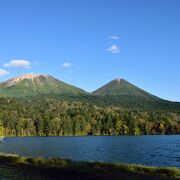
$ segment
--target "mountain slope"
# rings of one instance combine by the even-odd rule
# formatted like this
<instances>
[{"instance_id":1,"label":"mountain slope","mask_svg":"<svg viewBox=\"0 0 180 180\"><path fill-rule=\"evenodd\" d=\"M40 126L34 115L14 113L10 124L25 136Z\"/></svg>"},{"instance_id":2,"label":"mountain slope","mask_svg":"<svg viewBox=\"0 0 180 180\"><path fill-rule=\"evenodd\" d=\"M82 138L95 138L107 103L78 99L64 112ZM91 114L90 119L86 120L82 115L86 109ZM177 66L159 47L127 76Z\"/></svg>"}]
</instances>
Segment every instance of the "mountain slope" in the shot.
<instances>
[{"instance_id":1,"label":"mountain slope","mask_svg":"<svg viewBox=\"0 0 180 180\"><path fill-rule=\"evenodd\" d=\"M170 112L180 112L180 103L177 103L163 100L146 92L123 79L118 79L114 80L95 91L92 94L88 93L81 89L65 83L54 78L54 77L47 75L35 75L30 74L28 75L18 76L0 84L0 97L16 97L21 98L27 101L27 98L33 101L31 102L35 104L36 98L38 103L44 99L54 99L62 101L69 101L73 102L75 101L94 104L102 106L118 106L136 109L151 110L158 110Z\"/></svg>"},{"instance_id":2,"label":"mountain slope","mask_svg":"<svg viewBox=\"0 0 180 180\"><path fill-rule=\"evenodd\" d=\"M0 84L0 96L9 97L17 97L34 96L42 94L55 94L62 95L64 94L73 95L88 94L83 90L81 89L71 85L65 83L61 81L54 78L54 77L47 75L43 75L29 74L27 75L19 76L8 80L8 81L1 83Z\"/></svg>"},{"instance_id":3,"label":"mountain slope","mask_svg":"<svg viewBox=\"0 0 180 180\"><path fill-rule=\"evenodd\" d=\"M159 98L139 88L134 85L123 79L115 79L103 86L91 93L95 95L108 96L116 96L137 97L135 98L139 97L143 98L148 99L158 100Z\"/></svg>"}]
</instances>

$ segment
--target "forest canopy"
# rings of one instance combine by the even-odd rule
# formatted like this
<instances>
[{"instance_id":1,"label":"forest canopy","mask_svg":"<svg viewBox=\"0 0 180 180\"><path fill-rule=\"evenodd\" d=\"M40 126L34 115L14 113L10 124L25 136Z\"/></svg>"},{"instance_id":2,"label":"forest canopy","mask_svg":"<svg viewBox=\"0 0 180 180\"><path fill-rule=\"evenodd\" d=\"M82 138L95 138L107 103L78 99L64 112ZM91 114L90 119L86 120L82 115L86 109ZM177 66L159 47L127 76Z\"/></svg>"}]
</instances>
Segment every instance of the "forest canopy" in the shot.
<instances>
[{"instance_id":1,"label":"forest canopy","mask_svg":"<svg viewBox=\"0 0 180 180\"><path fill-rule=\"evenodd\" d=\"M76 135L74 136L97 135L137 135L160 134L180 134L180 113L161 111L151 111L126 107L110 105L108 106L103 106L95 104L76 101L57 100L53 98L31 99L30 98L25 100L21 99L0 98L0 135L3 136L69 136Z\"/></svg>"}]
</instances>

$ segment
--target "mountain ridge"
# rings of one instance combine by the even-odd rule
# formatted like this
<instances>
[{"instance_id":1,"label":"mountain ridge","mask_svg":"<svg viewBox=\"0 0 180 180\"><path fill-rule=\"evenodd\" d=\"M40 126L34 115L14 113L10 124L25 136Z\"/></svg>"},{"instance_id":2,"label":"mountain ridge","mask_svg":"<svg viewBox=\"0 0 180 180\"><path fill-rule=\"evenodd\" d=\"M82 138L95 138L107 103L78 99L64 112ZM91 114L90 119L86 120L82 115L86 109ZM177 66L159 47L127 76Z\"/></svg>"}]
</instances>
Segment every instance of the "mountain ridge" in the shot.
<instances>
[{"instance_id":1,"label":"mountain ridge","mask_svg":"<svg viewBox=\"0 0 180 180\"><path fill-rule=\"evenodd\" d=\"M23 74L25 75L21 75L14 77L13 77L5 81L0 83L0 96L9 96L11 97L16 96L16 92L14 95L13 88L17 88L23 92L23 88L28 88L28 87L35 93L26 94L22 93L22 95L24 94L24 96L38 95L38 91L41 94L51 94L49 93L56 94L69 94L76 95L80 94L87 95L85 94L96 96L128 96L141 97L146 99L157 100L163 100L163 99L151 94L122 78L117 78L100 87L94 91L89 93L84 90L80 88L62 81L58 79L53 77L52 75L44 74ZM42 89L38 87L44 85L48 88L46 90L46 88L41 92ZM60 88L58 84L60 83L62 87ZM19 94L18 97L21 97L21 94ZM73 92L69 91L71 89ZM67 86L70 87L70 88L67 88Z\"/></svg>"},{"instance_id":2,"label":"mountain ridge","mask_svg":"<svg viewBox=\"0 0 180 180\"><path fill-rule=\"evenodd\" d=\"M166 111L166 110L174 112L175 111L180 111L180 102L175 102L164 100L149 93L145 91L130 83L124 79L120 78L113 80L91 93L89 93L75 86L66 83L57 79L50 75L36 74L25 74L27 75L18 76L10 79L4 82L0 83L0 97L9 98L18 98L26 100L31 99L38 99L40 101L46 98L51 99L55 99L60 101L79 102L88 103L96 105L104 106L118 106L136 109L140 108L142 111L143 109L150 110L161 110Z\"/></svg>"},{"instance_id":3,"label":"mountain ridge","mask_svg":"<svg viewBox=\"0 0 180 180\"><path fill-rule=\"evenodd\" d=\"M2 83L0 83L0 96L14 97L29 96L34 96L40 94L71 94L76 95L80 94L84 94L88 93L79 88L66 83L57 79L50 75L38 74L25 74L27 75L18 76L10 79Z\"/></svg>"}]
</instances>

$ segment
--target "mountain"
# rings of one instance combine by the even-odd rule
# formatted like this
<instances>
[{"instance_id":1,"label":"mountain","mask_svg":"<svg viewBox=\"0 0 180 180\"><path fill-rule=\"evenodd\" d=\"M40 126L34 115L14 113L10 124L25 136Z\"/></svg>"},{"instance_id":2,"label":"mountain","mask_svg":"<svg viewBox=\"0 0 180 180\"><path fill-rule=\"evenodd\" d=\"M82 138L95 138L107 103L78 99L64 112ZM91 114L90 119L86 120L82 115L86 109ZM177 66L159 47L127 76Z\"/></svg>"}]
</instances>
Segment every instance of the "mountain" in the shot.
<instances>
[{"instance_id":1,"label":"mountain","mask_svg":"<svg viewBox=\"0 0 180 180\"><path fill-rule=\"evenodd\" d=\"M88 93L81 89L61 81L49 75L37 74L27 74L10 79L5 82L0 83L0 97L12 97L25 98L25 102L27 99L27 97L32 100L33 103L38 102L35 100L41 101L43 97L50 99L56 99L62 101L69 101L73 102L75 101L87 103L94 104L102 106L119 106L136 109L153 110L153 111L158 110L172 112L176 111L180 112L180 103L177 103L163 100L139 88L134 85L123 79L116 79L103 86L92 93Z\"/></svg>"},{"instance_id":2,"label":"mountain","mask_svg":"<svg viewBox=\"0 0 180 180\"><path fill-rule=\"evenodd\" d=\"M95 97L100 98L101 96L101 103L102 101L105 105L109 105L120 106L125 107L133 109L138 109L152 111L176 112L180 112L180 103L176 102L167 101L157 97L145 91L134 85L123 79L115 79L106 84L93 92L92 93Z\"/></svg>"},{"instance_id":3,"label":"mountain","mask_svg":"<svg viewBox=\"0 0 180 180\"><path fill-rule=\"evenodd\" d=\"M91 93L95 95L108 96L123 96L136 97L143 98L151 100L157 100L161 99L139 88L134 85L123 79L115 79L106 84L93 92Z\"/></svg>"},{"instance_id":4,"label":"mountain","mask_svg":"<svg viewBox=\"0 0 180 180\"><path fill-rule=\"evenodd\" d=\"M40 75L36 74L26 74L28 75L24 75L13 78L6 81L7 82L0 83L0 96L9 97L17 97L34 96L42 94L46 94L69 95L75 95L88 94L83 90L81 89L71 85L65 83L49 75L45 75L41 74Z\"/></svg>"}]
</instances>

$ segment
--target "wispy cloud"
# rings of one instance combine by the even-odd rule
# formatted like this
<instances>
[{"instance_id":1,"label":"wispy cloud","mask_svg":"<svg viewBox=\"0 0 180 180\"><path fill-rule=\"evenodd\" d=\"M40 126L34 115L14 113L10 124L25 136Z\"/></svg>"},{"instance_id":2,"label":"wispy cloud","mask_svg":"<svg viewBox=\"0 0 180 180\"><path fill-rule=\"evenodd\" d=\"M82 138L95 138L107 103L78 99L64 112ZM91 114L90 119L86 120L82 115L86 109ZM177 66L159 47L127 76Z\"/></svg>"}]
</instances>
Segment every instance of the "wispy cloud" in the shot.
<instances>
[{"instance_id":1,"label":"wispy cloud","mask_svg":"<svg viewBox=\"0 0 180 180\"><path fill-rule=\"evenodd\" d=\"M0 77L1 77L5 75L9 74L9 72L5 70L1 69L0 70Z\"/></svg>"},{"instance_id":2,"label":"wispy cloud","mask_svg":"<svg viewBox=\"0 0 180 180\"><path fill-rule=\"evenodd\" d=\"M72 64L68 62L64 63L62 65L63 68L67 68L71 67Z\"/></svg>"},{"instance_id":3,"label":"wispy cloud","mask_svg":"<svg viewBox=\"0 0 180 180\"><path fill-rule=\"evenodd\" d=\"M119 46L114 44L115 45L113 45L105 50L107 51L107 52L115 54L115 53L119 53L120 49Z\"/></svg>"},{"instance_id":4,"label":"wispy cloud","mask_svg":"<svg viewBox=\"0 0 180 180\"><path fill-rule=\"evenodd\" d=\"M113 35L109 37L110 39L119 40L119 37L114 35Z\"/></svg>"},{"instance_id":5,"label":"wispy cloud","mask_svg":"<svg viewBox=\"0 0 180 180\"><path fill-rule=\"evenodd\" d=\"M9 62L4 64L4 67L17 67L30 68L31 66L31 62L27 60L13 60L9 61Z\"/></svg>"}]
</instances>

